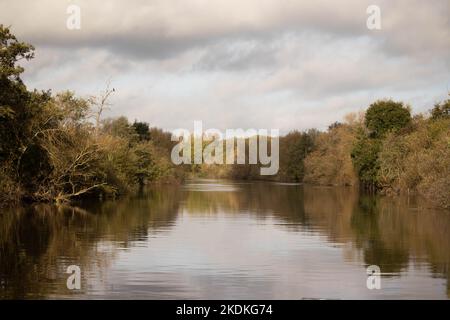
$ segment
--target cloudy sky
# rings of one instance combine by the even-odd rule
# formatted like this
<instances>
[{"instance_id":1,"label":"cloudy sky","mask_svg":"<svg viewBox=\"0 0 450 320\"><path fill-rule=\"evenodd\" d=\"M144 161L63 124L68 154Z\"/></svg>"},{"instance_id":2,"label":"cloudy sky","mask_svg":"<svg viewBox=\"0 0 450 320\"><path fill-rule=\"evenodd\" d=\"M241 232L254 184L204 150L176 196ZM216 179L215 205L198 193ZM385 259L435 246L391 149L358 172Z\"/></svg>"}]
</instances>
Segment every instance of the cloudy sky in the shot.
<instances>
[{"instance_id":1,"label":"cloudy sky","mask_svg":"<svg viewBox=\"0 0 450 320\"><path fill-rule=\"evenodd\" d=\"M278 0L56 0L0 0L0 23L11 26L12 31L22 40L35 44L37 57L26 65L25 80L29 87L56 91L72 89L82 96L99 93L109 80L116 89L109 116L126 115L130 120L139 119L167 129L192 128L194 120L203 120L206 128L279 128L285 132L292 129L324 128L347 113L364 109L377 98L393 98L409 103L415 112L428 110L435 102L445 99L450 88L450 0L403 0L395 1L371 0L326 1ZM375 4L381 8L381 30L369 30L366 25L368 6ZM68 5L78 5L81 10L81 30L69 30L66 26Z\"/></svg>"}]
</instances>

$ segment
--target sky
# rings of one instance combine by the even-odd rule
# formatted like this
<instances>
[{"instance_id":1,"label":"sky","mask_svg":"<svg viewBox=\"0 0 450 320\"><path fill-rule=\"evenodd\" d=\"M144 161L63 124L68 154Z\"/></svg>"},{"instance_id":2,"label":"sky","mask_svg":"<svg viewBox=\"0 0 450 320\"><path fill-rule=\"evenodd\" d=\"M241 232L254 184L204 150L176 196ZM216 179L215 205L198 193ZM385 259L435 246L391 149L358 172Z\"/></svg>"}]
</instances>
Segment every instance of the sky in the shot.
<instances>
[{"instance_id":1,"label":"sky","mask_svg":"<svg viewBox=\"0 0 450 320\"><path fill-rule=\"evenodd\" d=\"M377 99L390 98L410 104L414 113L428 111L434 104L447 98L450 88L450 0L402 0L392 1L378 0L316 1L286 0L117 0L0 0L0 24L7 25L20 40L33 44L36 49L35 59L24 63L26 70L23 78L29 88L50 89L54 92L73 90L80 96L100 94L109 81L116 91L111 99L112 106L105 116L113 117L125 114L131 121L137 119L165 129L185 128L193 130L193 120L202 120L204 128L279 129L283 132L313 128L326 129L330 123L343 120L346 114L363 110ZM365 23L370 15L365 11L369 5L378 5L381 15L381 30L370 30ZM76 4L80 9L80 29L67 29L67 7Z\"/></svg>"}]
</instances>

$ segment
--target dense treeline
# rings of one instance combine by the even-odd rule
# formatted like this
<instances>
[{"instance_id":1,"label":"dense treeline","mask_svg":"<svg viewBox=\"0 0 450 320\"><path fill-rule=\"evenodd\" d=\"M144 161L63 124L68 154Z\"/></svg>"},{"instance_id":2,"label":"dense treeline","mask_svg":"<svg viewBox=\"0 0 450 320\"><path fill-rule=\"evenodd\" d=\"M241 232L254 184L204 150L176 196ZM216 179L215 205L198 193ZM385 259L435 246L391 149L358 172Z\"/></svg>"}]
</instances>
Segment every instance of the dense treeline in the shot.
<instances>
[{"instance_id":1,"label":"dense treeline","mask_svg":"<svg viewBox=\"0 0 450 320\"><path fill-rule=\"evenodd\" d=\"M225 178L241 180L253 180L257 179L293 182L302 182L305 174L304 158L313 150L315 140L319 132L314 129L305 132L293 131L284 136L279 137L279 169L277 175L261 175L261 167L267 167L270 165L253 164L249 164L249 138L236 138L234 141L235 159L238 152L237 144L245 143L245 154L246 164L237 164L237 161L233 164L228 165L224 164L209 164L195 165L191 167L192 173L196 176L211 178ZM271 138L266 136L267 142L267 153L271 156Z\"/></svg>"},{"instance_id":2,"label":"dense treeline","mask_svg":"<svg viewBox=\"0 0 450 320\"><path fill-rule=\"evenodd\" d=\"M16 64L21 59L32 60L34 48L30 45L18 41L8 28L0 27L0 202L35 201L50 201L65 202L83 196L114 196L128 191L148 182L159 181L173 181L182 178L182 173L173 166L170 160L171 135L144 123L136 122L132 124L125 118L102 120L101 116L108 104L108 98L115 91L108 89L99 96L86 99L78 98L71 92L65 92L54 95L50 92L28 91L20 76L24 69Z\"/></svg>"},{"instance_id":3,"label":"dense treeline","mask_svg":"<svg viewBox=\"0 0 450 320\"><path fill-rule=\"evenodd\" d=\"M320 135L312 153L305 158L306 174L305 181L319 184L354 185L358 183L363 187L387 193L403 193L418 192L442 207L450 207L450 99L435 105L430 116L419 114L412 117L409 109L400 102L389 100L381 100L370 105L365 114L349 117L347 122L329 128L327 132Z\"/></svg>"},{"instance_id":4,"label":"dense treeline","mask_svg":"<svg viewBox=\"0 0 450 320\"><path fill-rule=\"evenodd\" d=\"M216 171L209 166L199 172L208 174L219 172L221 177L244 179L268 179L280 181L299 182L322 185L341 185L356 186L388 194L411 193L418 193L433 201L437 206L450 208L450 99L435 105L429 115L419 114L412 117L409 106L389 99L377 101L369 106L365 113L347 115L344 122L331 124L326 132L311 130L304 132L294 131L280 138L280 168L276 177L259 176L259 165L232 165L227 171L222 168Z\"/></svg>"}]
</instances>

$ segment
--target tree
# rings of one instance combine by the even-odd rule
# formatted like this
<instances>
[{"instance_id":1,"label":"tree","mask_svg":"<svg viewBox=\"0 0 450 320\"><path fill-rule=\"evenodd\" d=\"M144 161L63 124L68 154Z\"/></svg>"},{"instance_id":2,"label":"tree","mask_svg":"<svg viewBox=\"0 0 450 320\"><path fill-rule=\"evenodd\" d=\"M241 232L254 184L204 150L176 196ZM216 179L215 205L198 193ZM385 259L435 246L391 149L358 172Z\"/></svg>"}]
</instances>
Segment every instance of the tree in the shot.
<instances>
[{"instance_id":1,"label":"tree","mask_svg":"<svg viewBox=\"0 0 450 320\"><path fill-rule=\"evenodd\" d=\"M8 28L0 24L0 147L0 164L2 168L2 179L9 181L6 185L2 184L0 192L9 193L9 190L21 190L21 182L29 183L36 180L38 175L42 175L43 164L45 155L35 142L37 132L52 126L52 119L46 119L46 115L43 110L51 98L50 92L28 91L20 76L25 69L17 64L22 60L31 60L34 56L34 49L31 45L18 41ZM35 163L33 166L27 166L25 162Z\"/></svg>"},{"instance_id":2,"label":"tree","mask_svg":"<svg viewBox=\"0 0 450 320\"><path fill-rule=\"evenodd\" d=\"M145 122L139 122L135 120L134 124L133 122L133 127L138 136L140 141L149 141L150 139L150 135L149 124Z\"/></svg>"},{"instance_id":3,"label":"tree","mask_svg":"<svg viewBox=\"0 0 450 320\"><path fill-rule=\"evenodd\" d=\"M403 102L396 102L392 100L378 100L370 105L365 114L365 128L358 130L356 141L352 149L351 156L360 180L364 186L375 188L379 188L380 167L378 159L383 140L388 132L397 132L411 123L411 114L409 108L404 106Z\"/></svg>"},{"instance_id":4,"label":"tree","mask_svg":"<svg viewBox=\"0 0 450 320\"><path fill-rule=\"evenodd\" d=\"M131 142L137 142L138 136L135 131L133 126L130 125L128 119L123 116L117 118L111 119L106 119L103 123L103 133L117 137L123 138Z\"/></svg>"},{"instance_id":5,"label":"tree","mask_svg":"<svg viewBox=\"0 0 450 320\"><path fill-rule=\"evenodd\" d=\"M17 66L16 63L22 59L29 60L34 57L34 48L32 45L21 42L19 42L15 36L11 34L10 29L0 24L0 75L3 80L7 79L8 80L15 84L23 84L20 75L24 70L23 67Z\"/></svg>"},{"instance_id":6,"label":"tree","mask_svg":"<svg viewBox=\"0 0 450 320\"><path fill-rule=\"evenodd\" d=\"M351 156L356 170L358 174L359 178L363 185L371 188L372 189L377 186L377 182L379 166L378 161L378 154L380 150L381 146L381 140L377 139L370 138L363 130L359 130L356 141L352 149Z\"/></svg>"},{"instance_id":7,"label":"tree","mask_svg":"<svg viewBox=\"0 0 450 320\"><path fill-rule=\"evenodd\" d=\"M98 190L103 186L107 184L102 169L101 162L105 151L96 141L90 133L86 130L72 126L68 126L55 131L46 131L42 139L42 145L48 156L49 163L53 169L45 179L45 183L39 185L37 190L32 196L38 200L62 202L66 202L74 198L82 196Z\"/></svg>"},{"instance_id":8,"label":"tree","mask_svg":"<svg viewBox=\"0 0 450 320\"><path fill-rule=\"evenodd\" d=\"M330 131L334 129L338 128L344 125L344 124L338 121L335 121L335 122L331 124L328 126L328 130Z\"/></svg>"},{"instance_id":9,"label":"tree","mask_svg":"<svg viewBox=\"0 0 450 320\"><path fill-rule=\"evenodd\" d=\"M388 192L393 191L396 193L417 191L433 202L441 207L450 207L450 118L429 119L423 118L414 119L414 130L400 134L391 133L387 135L383 142L382 148L378 156L378 160L380 168L379 173L379 182L384 191Z\"/></svg>"},{"instance_id":10,"label":"tree","mask_svg":"<svg viewBox=\"0 0 450 320\"><path fill-rule=\"evenodd\" d=\"M431 116L433 120L444 118L450 118L450 99L447 99L447 100L441 103L437 103L431 111Z\"/></svg>"},{"instance_id":11,"label":"tree","mask_svg":"<svg viewBox=\"0 0 450 320\"><path fill-rule=\"evenodd\" d=\"M95 120L95 132L97 135L100 129L101 119L103 112L107 110L111 105L108 100L109 100L110 96L115 92L114 88L110 89L110 84L108 83L105 90L98 96L91 96L88 101L91 105L96 107L95 114L94 112Z\"/></svg>"},{"instance_id":12,"label":"tree","mask_svg":"<svg viewBox=\"0 0 450 320\"><path fill-rule=\"evenodd\" d=\"M0 133L1 137L0 144L0 162L10 160L9 158L16 155L22 140L26 132L26 128L29 124L30 118L30 110L29 106L33 98L32 93L28 92L20 77L24 69L16 64L21 60L30 60L34 57L33 46L18 41L15 36L11 34L9 29L0 24Z\"/></svg>"},{"instance_id":13,"label":"tree","mask_svg":"<svg viewBox=\"0 0 450 320\"><path fill-rule=\"evenodd\" d=\"M316 131L305 132L293 131L280 139L280 163L279 178L282 180L299 182L303 181L304 173L304 160L308 154L312 151L314 144L314 138L317 134Z\"/></svg>"},{"instance_id":14,"label":"tree","mask_svg":"<svg viewBox=\"0 0 450 320\"><path fill-rule=\"evenodd\" d=\"M54 95L49 92L28 91L20 77L24 69L16 64L21 60L28 60L34 57L34 48L30 45L20 42L10 33L9 29L0 25L0 202L18 201L26 199L62 202L70 201L76 198L94 195L113 195L123 193L147 182L162 179L166 181L178 179L170 161L170 134L158 129L150 130L147 123L137 122L132 126L125 117L111 120L101 121L102 114L109 105L108 99L115 90L108 87L100 95L85 99L76 97L74 93L69 91Z\"/></svg>"},{"instance_id":15,"label":"tree","mask_svg":"<svg viewBox=\"0 0 450 320\"><path fill-rule=\"evenodd\" d=\"M354 121L353 119L349 119L346 123L339 123L339 125L335 125L337 122L329 127L328 131L320 134L315 140L313 152L309 153L305 159L304 163L305 167L305 171L304 182L309 183L323 185L357 185L358 180L354 168L350 154L353 146L356 140L355 131L361 126L361 122ZM355 116L347 116L349 118Z\"/></svg>"},{"instance_id":16,"label":"tree","mask_svg":"<svg viewBox=\"0 0 450 320\"><path fill-rule=\"evenodd\" d=\"M402 128L408 125L411 121L411 114L409 108L405 107L402 102L396 102L392 100L379 100L373 103L372 103L366 112L365 119L365 124L369 131L370 136L374 138L380 138L389 131L394 130L394 131Z\"/></svg>"}]
</instances>

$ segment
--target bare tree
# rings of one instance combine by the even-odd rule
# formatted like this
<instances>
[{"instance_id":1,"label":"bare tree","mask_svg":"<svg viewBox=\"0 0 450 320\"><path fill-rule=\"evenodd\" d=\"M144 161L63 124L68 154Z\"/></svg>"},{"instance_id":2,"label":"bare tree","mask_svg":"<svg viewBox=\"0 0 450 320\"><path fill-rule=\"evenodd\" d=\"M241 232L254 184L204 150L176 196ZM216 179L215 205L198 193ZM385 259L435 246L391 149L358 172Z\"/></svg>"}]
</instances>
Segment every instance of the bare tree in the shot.
<instances>
[{"instance_id":1,"label":"bare tree","mask_svg":"<svg viewBox=\"0 0 450 320\"><path fill-rule=\"evenodd\" d=\"M94 138L89 137L89 132L74 126L69 126L57 131L47 131L43 133L42 146L46 151L53 169L46 184L36 193L36 197L45 200L54 200L59 203L68 202L72 198L80 196L106 185L104 178L100 173L98 167L100 161L104 150Z\"/></svg>"},{"instance_id":2,"label":"bare tree","mask_svg":"<svg viewBox=\"0 0 450 320\"><path fill-rule=\"evenodd\" d=\"M99 96L92 96L88 99L89 103L93 106L95 106L95 110L93 110L94 114L95 122L95 132L97 135L100 129L101 118L104 111L108 109L112 105L108 101L111 95L115 92L115 88L111 88L111 85L109 80L108 82L105 90L101 92Z\"/></svg>"}]
</instances>

